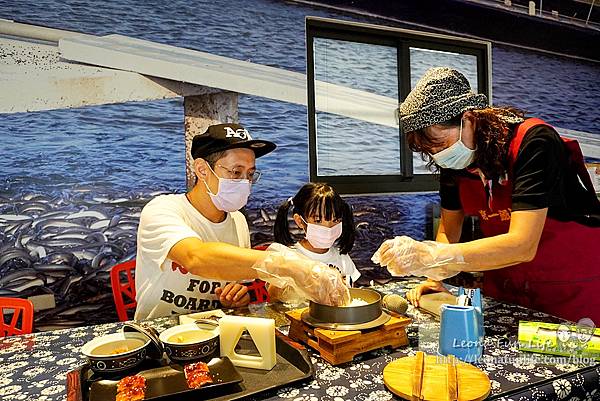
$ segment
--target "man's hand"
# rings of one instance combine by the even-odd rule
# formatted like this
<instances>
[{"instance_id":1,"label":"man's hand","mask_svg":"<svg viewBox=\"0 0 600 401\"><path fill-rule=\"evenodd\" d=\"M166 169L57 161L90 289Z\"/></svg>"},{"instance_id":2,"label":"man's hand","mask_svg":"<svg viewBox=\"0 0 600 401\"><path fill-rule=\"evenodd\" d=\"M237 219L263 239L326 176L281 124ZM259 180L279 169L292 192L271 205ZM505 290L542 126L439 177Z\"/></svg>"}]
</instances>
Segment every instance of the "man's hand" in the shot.
<instances>
[{"instance_id":1,"label":"man's hand","mask_svg":"<svg viewBox=\"0 0 600 401\"><path fill-rule=\"evenodd\" d=\"M428 280L422 282L414 288L410 290L406 293L406 299L412 304L416 307L420 307L418 301L423 294L434 292L449 292L443 285L441 281L437 281L428 279Z\"/></svg>"},{"instance_id":2,"label":"man's hand","mask_svg":"<svg viewBox=\"0 0 600 401\"><path fill-rule=\"evenodd\" d=\"M220 287L215 290L215 294L219 297L219 300L224 308L234 308L248 305L250 301L250 296L248 293L248 287L244 285L237 283L228 283L224 287Z\"/></svg>"},{"instance_id":3,"label":"man's hand","mask_svg":"<svg viewBox=\"0 0 600 401\"><path fill-rule=\"evenodd\" d=\"M281 244L275 243L269 246L264 259L256 263L253 267L261 279L277 287L291 291L317 303L335 306L342 306L348 304L351 299L349 291L343 279L338 270L322 263L308 258Z\"/></svg>"}]
</instances>

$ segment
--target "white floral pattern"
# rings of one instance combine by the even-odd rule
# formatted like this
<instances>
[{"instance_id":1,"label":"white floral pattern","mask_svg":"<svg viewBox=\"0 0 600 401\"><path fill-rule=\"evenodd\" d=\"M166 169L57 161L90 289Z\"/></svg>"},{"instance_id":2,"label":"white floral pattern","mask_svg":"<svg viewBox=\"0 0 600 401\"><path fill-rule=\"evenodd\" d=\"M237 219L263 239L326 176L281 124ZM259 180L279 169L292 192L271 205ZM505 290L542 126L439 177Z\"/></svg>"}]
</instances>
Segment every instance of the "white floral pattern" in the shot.
<instances>
[{"instance_id":1,"label":"white floral pattern","mask_svg":"<svg viewBox=\"0 0 600 401\"><path fill-rule=\"evenodd\" d=\"M372 392L366 400L369 401L385 401L390 400L392 399L392 395L390 392L381 390L377 390L377 391Z\"/></svg>"},{"instance_id":2,"label":"white floral pattern","mask_svg":"<svg viewBox=\"0 0 600 401\"><path fill-rule=\"evenodd\" d=\"M510 381L512 382L519 383L524 383L528 382L529 378L527 374L516 372L509 372L511 373L507 373L505 377Z\"/></svg>"},{"instance_id":3,"label":"white floral pattern","mask_svg":"<svg viewBox=\"0 0 600 401\"><path fill-rule=\"evenodd\" d=\"M284 388L279 390L277 393L278 396L285 399L289 398L293 398L298 396L300 392L297 388L286 387Z\"/></svg>"},{"instance_id":4,"label":"white floral pattern","mask_svg":"<svg viewBox=\"0 0 600 401\"><path fill-rule=\"evenodd\" d=\"M571 391L571 384L568 380L561 379L553 381L552 385L556 394L556 395L559 399L563 399L569 396L569 395Z\"/></svg>"},{"instance_id":5,"label":"white floral pattern","mask_svg":"<svg viewBox=\"0 0 600 401\"><path fill-rule=\"evenodd\" d=\"M349 393L349 389L347 387L341 386L331 386L326 389L326 394L330 395L331 396L343 397L347 395Z\"/></svg>"},{"instance_id":6,"label":"white floral pattern","mask_svg":"<svg viewBox=\"0 0 600 401\"><path fill-rule=\"evenodd\" d=\"M344 369L332 366L329 366L324 368L324 369L317 373L317 377L322 380L328 381L332 381L340 379L344 373Z\"/></svg>"}]
</instances>

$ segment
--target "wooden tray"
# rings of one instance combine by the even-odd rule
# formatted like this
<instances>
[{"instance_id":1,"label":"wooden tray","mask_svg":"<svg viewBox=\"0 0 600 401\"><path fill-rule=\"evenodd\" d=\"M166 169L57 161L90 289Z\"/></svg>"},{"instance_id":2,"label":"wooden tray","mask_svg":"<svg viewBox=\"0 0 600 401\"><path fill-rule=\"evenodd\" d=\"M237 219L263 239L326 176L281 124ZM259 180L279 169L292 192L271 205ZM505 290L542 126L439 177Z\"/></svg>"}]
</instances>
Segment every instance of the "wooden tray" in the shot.
<instances>
[{"instance_id":1,"label":"wooden tray","mask_svg":"<svg viewBox=\"0 0 600 401\"><path fill-rule=\"evenodd\" d=\"M395 348L409 344L406 332L406 326L411 323L411 319L400 315L392 314L390 320L378 327L367 330L340 331L313 327L303 321L301 317L306 308L285 312L291 322L289 333L290 338L308 345L319 352L322 358L334 365L352 361L355 355L388 346Z\"/></svg>"},{"instance_id":2,"label":"wooden tray","mask_svg":"<svg viewBox=\"0 0 600 401\"><path fill-rule=\"evenodd\" d=\"M391 362L383 369L383 377L386 387L395 394L406 399L413 400L448 401L458 400L465 401L477 401L485 399L491 391L490 381L486 373L472 365L459 361L453 357L426 355L419 350L416 356L404 357Z\"/></svg>"}]
</instances>

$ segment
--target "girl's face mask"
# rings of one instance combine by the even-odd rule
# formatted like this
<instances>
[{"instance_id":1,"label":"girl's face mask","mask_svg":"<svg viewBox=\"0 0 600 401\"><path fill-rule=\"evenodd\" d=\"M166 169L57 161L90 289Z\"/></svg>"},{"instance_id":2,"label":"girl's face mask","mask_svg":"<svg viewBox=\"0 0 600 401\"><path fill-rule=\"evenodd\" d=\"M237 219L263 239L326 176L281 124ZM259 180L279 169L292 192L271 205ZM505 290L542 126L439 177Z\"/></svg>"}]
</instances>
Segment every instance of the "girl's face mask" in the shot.
<instances>
[{"instance_id":1,"label":"girl's face mask","mask_svg":"<svg viewBox=\"0 0 600 401\"><path fill-rule=\"evenodd\" d=\"M301 215L301 218L307 226L306 230L306 238L312 246L317 249L327 249L332 247L335 242L342 234L342 224L341 222L331 227L327 227L316 224L306 222Z\"/></svg>"},{"instance_id":2,"label":"girl's face mask","mask_svg":"<svg viewBox=\"0 0 600 401\"><path fill-rule=\"evenodd\" d=\"M462 141L462 119L461 119L459 135L459 140L449 147L437 153L431 155L431 156L436 164L443 168L454 169L458 170L463 169L470 165L474 161L476 149L474 150L469 149Z\"/></svg>"},{"instance_id":3,"label":"girl's face mask","mask_svg":"<svg viewBox=\"0 0 600 401\"><path fill-rule=\"evenodd\" d=\"M205 180L204 181L206 188L211 199L216 208L225 212L232 212L237 211L246 205L251 191L251 182L247 179L228 179L217 176L210 166L209 167L219 182L217 194L213 194Z\"/></svg>"}]
</instances>

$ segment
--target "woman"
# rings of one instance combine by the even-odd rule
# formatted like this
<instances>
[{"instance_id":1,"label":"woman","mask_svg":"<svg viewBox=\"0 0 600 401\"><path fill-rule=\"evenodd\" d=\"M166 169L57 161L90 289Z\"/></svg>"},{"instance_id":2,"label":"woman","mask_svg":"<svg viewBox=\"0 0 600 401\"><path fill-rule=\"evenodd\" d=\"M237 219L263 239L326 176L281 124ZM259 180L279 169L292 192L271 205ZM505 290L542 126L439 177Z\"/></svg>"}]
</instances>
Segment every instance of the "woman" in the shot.
<instances>
[{"instance_id":1,"label":"woman","mask_svg":"<svg viewBox=\"0 0 600 401\"><path fill-rule=\"evenodd\" d=\"M584 168L581 153L575 141L564 142L552 127L537 119L525 119L522 111L516 109L488 107L486 96L472 93L467 79L456 70L444 67L428 70L400 106L400 120L411 149L430 159L430 165L440 169L441 222L436 240L420 242L407 237L398 237L384 242L372 258L396 275L423 275L431 278L407 294L414 304L423 292L443 290L440 280L464 271L484 271L484 295L572 320L588 317L600 324L600 204L594 193ZM465 243L458 243L465 214L479 217L484 238Z\"/></svg>"}]
</instances>

